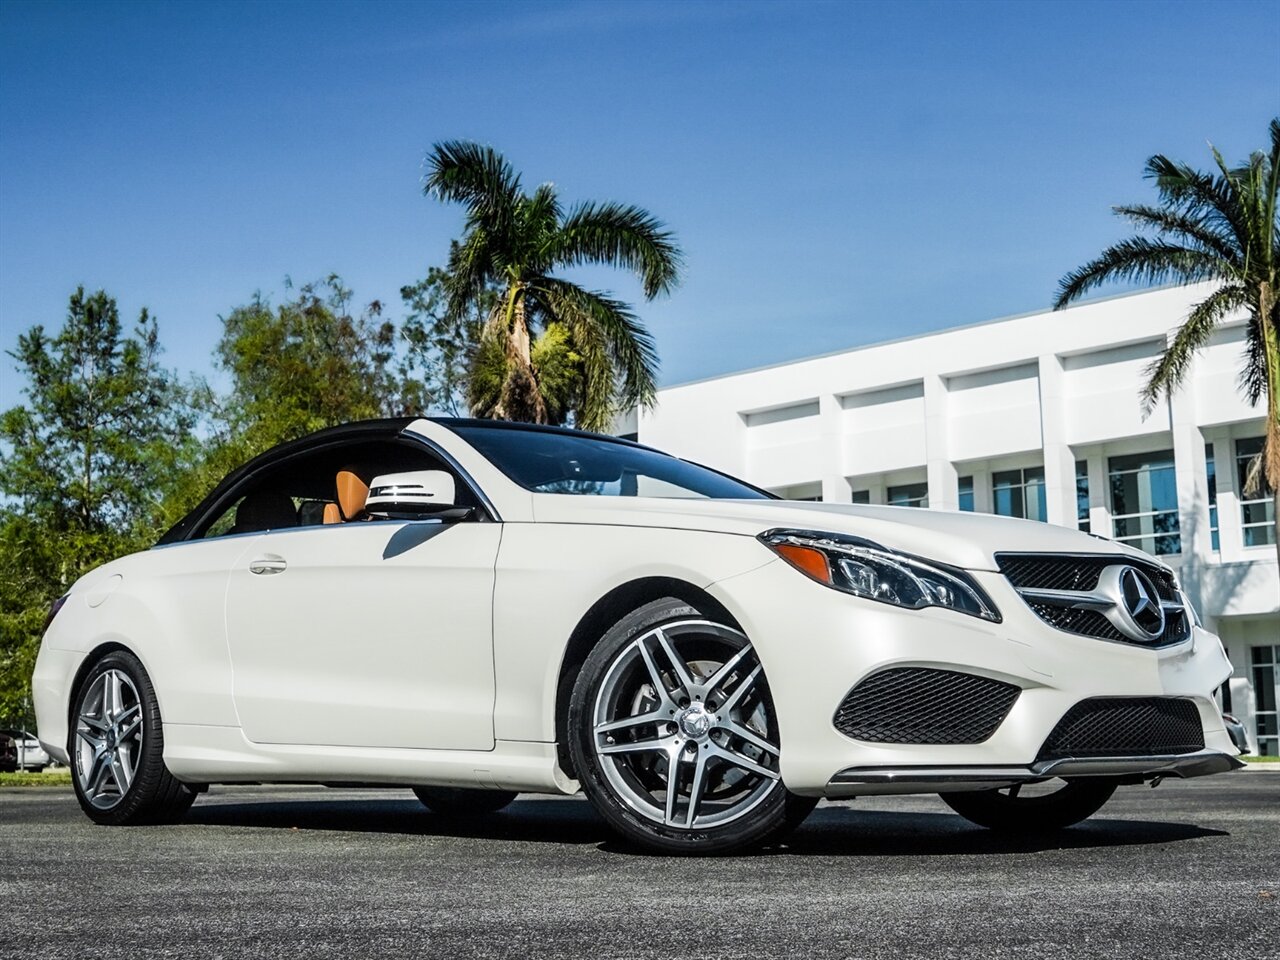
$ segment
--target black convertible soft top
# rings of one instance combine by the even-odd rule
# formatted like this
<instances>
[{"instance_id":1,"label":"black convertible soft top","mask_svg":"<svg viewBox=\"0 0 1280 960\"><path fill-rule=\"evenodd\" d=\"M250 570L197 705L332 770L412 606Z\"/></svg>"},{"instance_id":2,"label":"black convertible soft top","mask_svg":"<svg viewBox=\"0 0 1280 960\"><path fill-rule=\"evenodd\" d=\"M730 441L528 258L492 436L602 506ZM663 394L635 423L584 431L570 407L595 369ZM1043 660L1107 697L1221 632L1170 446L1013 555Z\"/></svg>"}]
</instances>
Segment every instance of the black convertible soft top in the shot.
<instances>
[{"instance_id":1,"label":"black convertible soft top","mask_svg":"<svg viewBox=\"0 0 1280 960\"><path fill-rule=\"evenodd\" d=\"M228 490L248 477L265 469L274 467L294 457L331 445L361 439L374 439L394 437L420 417L400 417L355 422L324 429L295 440L278 445L253 458L227 475L198 505L159 538L157 546L184 541L194 528L222 503Z\"/></svg>"},{"instance_id":2,"label":"black convertible soft top","mask_svg":"<svg viewBox=\"0 0 1280 960\"><path fill-rule=\"evenodd\" d=\"M518 431L533 431L577 435L632 446L642 446L623 438L580 431L564 427L484 419L443 417L416 417L409 416L359 421L323 429L308 435L276 446L255 457L230 473L192 510L159 538L157 546L184 541L200 523L210 518L211 513L226 508L224 501L228 491L246 478L263 470L276 467L299 455L309 454L325 447L365 440L389 439L399 435L411 424L422 419L432 420L448 428L468 427Z\"/></svg>"}]
</instances>

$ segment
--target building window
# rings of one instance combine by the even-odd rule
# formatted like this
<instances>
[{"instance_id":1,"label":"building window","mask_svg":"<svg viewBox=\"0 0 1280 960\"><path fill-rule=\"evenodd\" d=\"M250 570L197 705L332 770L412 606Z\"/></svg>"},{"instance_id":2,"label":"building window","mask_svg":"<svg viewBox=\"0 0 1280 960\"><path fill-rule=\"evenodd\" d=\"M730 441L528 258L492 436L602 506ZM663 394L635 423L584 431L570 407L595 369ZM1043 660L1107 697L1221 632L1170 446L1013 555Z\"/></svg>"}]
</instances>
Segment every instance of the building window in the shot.
<instances>
[{"instance_id":1,"label":"building window","mask_svg":"<svg viewBox=\"0 0 1280 960\"><path fill-rule=\"evenodd\" d=\"M870 504L870 490L857 490L852 492L851 498L851 502L855 504Z\"/></svg>"},{"instance_id":2,"label":"building window","mask_svg":"<svg viewBox=\"0 0 1280 960\"><path fill-rule=\"evenodd\" d=\"M1263 756L1280 756L1280 731L1277 724L1277 664L1280 659L1280 646L1252 646L1251 651L1252 678L1257 707L1255 712L1258 753Z\"/></svg>"},{"instance_id":3,"label":"building window","mask_svg":"<svg viewBox=\"0 0 1280 960\"><path fill-rule=\"evenodd\" d=\"M1211 546L1214 551L1220 551L1219 518L1217 500L1216 467L1213 444L1207 443L1205 447L1209 518Z\"/></svg>"},{"instance_id":4,"label":"building window","mask_svg":"<svg viewBox=\"0 0 1280 960\"><path fill-rule=\"evenodd\" d=\"M1087 460L1079 460L1075 463L1078 529L1088 534L1091 530L1089 485Z\"/></svg>"},{"instance_id":5,"label":"building window","mask_svg":"<svg viewBox=\"0 0 1280 960\"><path fill-rule=\"evenodd\" d=\"M994 512L999 515L1042 521L1047 519L1044 471L1043 466L1016 470L996 472L992 473L992 491Z\"/></svg>"},{"instance_id":6,"label":"building window","mask_svg":"<svg viewBox=\"0 0 1280 960\"><path fill-rule=\"evenodd\" d=\"M889 487L887 491L887 501L890 505L914 507L928 507L928 483L915 483Z\"/></svg>"},{"instance_id":7,"label":"building window","mask_svg":"<svg viewBox=\"0 0 1280 960\"><path fill-rule=\"evenodd\" d=\"M958 478L958 497L959 509L962 511L972 512L975 510L974 487L972 475Z\"/></svg>"},{"instance_id":8,"label":"building window","mask_svg":"<svg viewBox=\"0 0 1280 960\"><path fill-rule=\"evenodd\" d=\"M1173 451L1167 450L1144 454L1113 457L1109 459L1109 488L1114 538L1156 555L1178 554L1181 550L1180 529Z\"/></svg>"},{"instance_id":9,"label":"building window","mask_svg":"<svg viewBox=\"0 0 1280 960\"><path fill-rule=\"evenodd\" d=\"M1264 478L1259 478L1259 489L1249 497L1245 492L1253 459L1261 454L1264 443L1263 437L1236 440L1235 447L1238 487L1241 503L1241 517L1243 540L1246 547L1270 545L1275 543L1275 516L1271 490Z\"/></svg>"}]
</instances>

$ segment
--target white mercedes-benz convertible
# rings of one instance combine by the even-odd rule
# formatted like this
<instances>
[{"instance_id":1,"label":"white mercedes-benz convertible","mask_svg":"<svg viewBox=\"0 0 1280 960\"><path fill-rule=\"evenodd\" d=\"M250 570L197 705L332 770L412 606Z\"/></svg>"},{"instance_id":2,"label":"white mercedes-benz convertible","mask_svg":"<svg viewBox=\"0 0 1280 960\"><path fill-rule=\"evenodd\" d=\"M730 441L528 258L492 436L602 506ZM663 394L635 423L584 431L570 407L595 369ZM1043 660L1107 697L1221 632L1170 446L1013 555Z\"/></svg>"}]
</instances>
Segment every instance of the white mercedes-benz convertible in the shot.
<instances>
[{"instance_id":1,"label":"white mercedes-benz convertible","mask_svg":"<svg viewBox=\"0 0 1280 960\"><path fill-rule=\"evenodd\" d=\"M572 794L581 789L613 828L649 849L716 854L770 841L801 821L820 797L936 792L962 816L992 829L1055 830L1091 816L1119 785L1224 772L1241 766L1212 694L1231 672L1219 639L1203 629L1171 570L1135 549L1042 523L962 513L783 501L733 478L627 441L559 429L487 421L408 419L338 426L271 450L233 473L154 547L88 573L54 606L34 673L34 697L43 746L71 768L84 812L103 825L174 820L209 783L282 782L406 786L438 814L477 815L499 810L519 792Z\"/></svg>"}]
</instances>

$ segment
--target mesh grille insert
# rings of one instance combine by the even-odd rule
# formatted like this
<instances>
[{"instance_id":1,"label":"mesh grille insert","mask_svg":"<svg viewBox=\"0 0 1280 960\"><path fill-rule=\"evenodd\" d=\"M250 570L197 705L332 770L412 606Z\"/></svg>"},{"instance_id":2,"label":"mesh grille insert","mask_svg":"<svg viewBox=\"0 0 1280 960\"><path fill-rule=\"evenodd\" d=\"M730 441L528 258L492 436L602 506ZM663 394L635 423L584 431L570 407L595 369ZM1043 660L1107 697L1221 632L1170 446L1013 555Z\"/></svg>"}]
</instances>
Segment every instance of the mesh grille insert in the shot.
<instances>
[{"instance_id":1,"label":"mesh grille insert","mask_svg":"<svg viewBox=\"0 0 1280 960\"><path fill-rule=\"evenodd\" d=\"M933 668L892 668L871 675L855 686L840 704L833 721L839 731L849 737L868 742L914 744L974 744L987 740L1008 714L1021 690L1016 685L980 676Z\"/></svg>"},{"instance_id":2,"label":"mesh grille insert","mask_svg":"<svg viewBox=\"0 0 1280 960\"><path fill-rule=\"evenodd\" d=\"M1192 700L1174 697L1155 697L1143 698L1106 697L1083 700L1072 707L1057 724L1041 749L1038 759L1177 755L1204 750L1204 738L1198 710Z\"/></svg>"},{"instance_id":3,"label":"mesh grille insert","mask_svg":"<svg viewBox=\"0 0 1280 960\"><path fill-rule=\"evenodd\" d=\"M1123 564L1137 567L1150 576L1162 600L1178 600L1176 583L1172 573L1160 565L1132 557L1117 555L1093 555L1011 554L997 554L996 560L1001 571L1015 587L1061 590L1092 590L1097 586L1101 572L1108 566Z\"/></svg>"}]
</instances>

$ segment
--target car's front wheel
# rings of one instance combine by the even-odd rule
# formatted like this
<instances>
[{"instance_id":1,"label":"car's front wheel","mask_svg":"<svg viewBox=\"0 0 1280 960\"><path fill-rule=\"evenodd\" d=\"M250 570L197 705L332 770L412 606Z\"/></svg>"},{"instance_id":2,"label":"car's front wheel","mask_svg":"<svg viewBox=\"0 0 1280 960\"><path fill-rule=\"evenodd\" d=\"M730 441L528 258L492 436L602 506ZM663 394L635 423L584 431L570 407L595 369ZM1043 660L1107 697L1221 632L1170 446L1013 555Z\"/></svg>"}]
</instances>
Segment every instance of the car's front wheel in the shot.
<instances>
[{"instance_id":1,"label":"car's front wheel","mask_svg":"<svg viewBox=\"0 0 1280 960\"><path fill-rule=\"evenodd\" d=\"M154 689L140 661L132 654L119 649L105 655L88 671L77 689L68 748L72 760L73 786L82 809L95 822L106 825L171 822L181 819L194 800L196 792L173 776L164 765L162 721Z\"/></svg>"},{"instance_id":2,"label":"car's front wheel","mask_svg":"<svg viewBox=\"0 0 1280 960\"><path fill-rule=\"evenodd\" d=\"M731 852L775 840L804 819L817 801L791 794L780 780L780 741L775 710L762 666L752 645L740 631L707 618L680 600L668 599L650 603L623 619L609 631L585 662L572 694L569 719L571 753L583 790L603 817L628 839L660 852L701 855Z\"/></svg>"},{"instance_id":3,"label":"car's front wheel","mask_svg":"<svg viewBox=\"0 0 1280 960\"><path fill-rule=\"evenodd\" d=\"M1116 789L1115 782L1101 778L1083 778L1064 782L1051 780L1043 784L1016 785L994 790L942 794L941 798L958 814L976 824L997 831L1026 834L1059 830L1083 821L1098 811L1109 799Z\"/></svg>"}]
</instances>

